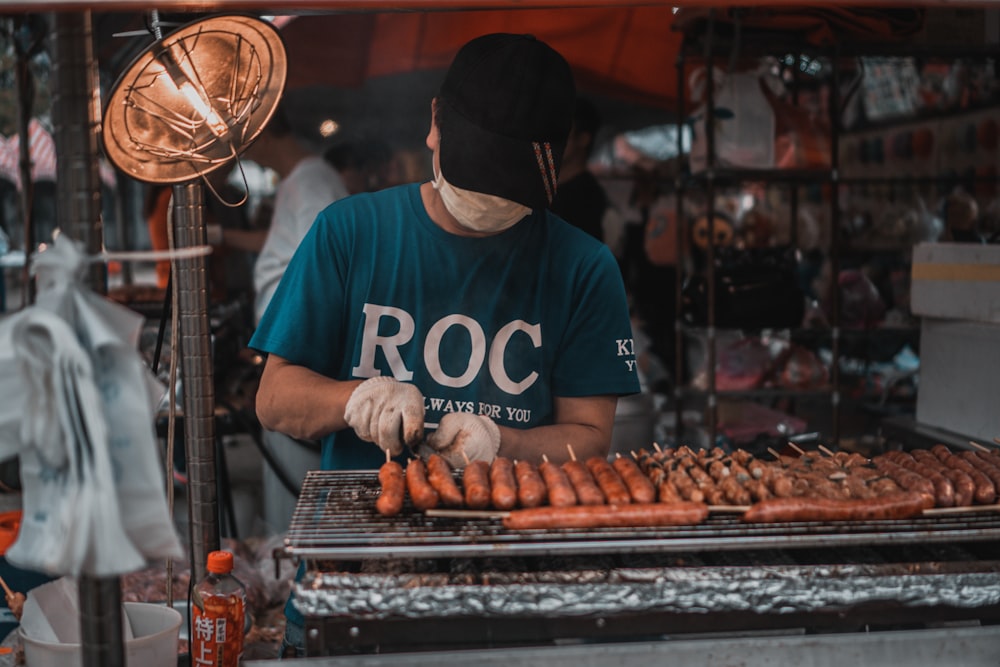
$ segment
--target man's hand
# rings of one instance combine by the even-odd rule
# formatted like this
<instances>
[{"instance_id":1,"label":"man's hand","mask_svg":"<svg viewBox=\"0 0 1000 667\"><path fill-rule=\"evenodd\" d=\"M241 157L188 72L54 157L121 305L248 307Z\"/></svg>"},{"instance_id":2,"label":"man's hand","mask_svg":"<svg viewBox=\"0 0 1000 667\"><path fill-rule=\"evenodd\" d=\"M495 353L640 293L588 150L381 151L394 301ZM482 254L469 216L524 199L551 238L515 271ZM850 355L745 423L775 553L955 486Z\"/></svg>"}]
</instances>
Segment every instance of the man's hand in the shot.
<instances>
[{"instance_id":1,"label":"man's hand","mask_svg":"<svg viewBox=\"0 0 1000 667\"><path fill-rule=\"evenodd\" d=\"M346 405L344 419L362 440L373 442L394 457L402 453L404 444L413 447L424 438L424 399L419 389L414 385L399 382L390 376L369 378L355 388Z\"/></svg>"},{"instance_id":2,"label":"man's hand","mask_svg":"<svg viewBox=\"0 0 1000 667\"><path fill-rule=\"evenodd\" d=\"M462 468L470 461L479 460L490 462L496 457L501 441L499 427L487 416L459 412L446 414L441 420L438 429L427 438L427 444L448 461L453 468Z\"/></svg>"}]
</instances>

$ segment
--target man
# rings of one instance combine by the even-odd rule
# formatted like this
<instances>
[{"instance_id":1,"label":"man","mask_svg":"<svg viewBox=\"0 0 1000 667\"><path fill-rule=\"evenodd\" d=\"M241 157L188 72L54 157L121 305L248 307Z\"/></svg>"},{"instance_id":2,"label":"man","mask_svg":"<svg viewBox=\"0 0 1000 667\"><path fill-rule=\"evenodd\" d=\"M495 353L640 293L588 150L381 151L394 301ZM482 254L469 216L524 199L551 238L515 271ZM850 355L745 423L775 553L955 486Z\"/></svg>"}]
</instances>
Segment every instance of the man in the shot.
<instances>
[{"instance_id":1,"label":"man","mask_svg":"<svg viewBox=\"0 0 1000 667\"><path fill-rule=\"evenodd\" d=\"M431 107L432 122L426 142L431 152L435 179L350 197L325 208L303 240L250 344L268 355L257 398L257 413L263 426L302 438L323 438L323 469L375 469L387 459L416 450L440 452L454 467L500 455L519 459L564 461L569 442L580 459L609 453L617 396L638 392L627 305L618 265L607 247L546 211L556 191L559 164L571 122L575 92L569 65L553 49L528 35L493 34L471 40L456 56ZM301 614L289 603L286 645L301 645Z\"/></svg>"},{"instance_id":2,"label":"man","mask_svg":"<svg viewBox=\"0 0 1000 667\"><path fill-rule=\"evenodd\" d=\"M596 136L601 124L600 115L593 103L584 98L577 98L571 130L568 139L559 178L559 190L551 208L560 217L585 231L599 240L605 241L603 218L609 205L608 198L603 188L588 166Z\"/></svg>"}]
</instances>

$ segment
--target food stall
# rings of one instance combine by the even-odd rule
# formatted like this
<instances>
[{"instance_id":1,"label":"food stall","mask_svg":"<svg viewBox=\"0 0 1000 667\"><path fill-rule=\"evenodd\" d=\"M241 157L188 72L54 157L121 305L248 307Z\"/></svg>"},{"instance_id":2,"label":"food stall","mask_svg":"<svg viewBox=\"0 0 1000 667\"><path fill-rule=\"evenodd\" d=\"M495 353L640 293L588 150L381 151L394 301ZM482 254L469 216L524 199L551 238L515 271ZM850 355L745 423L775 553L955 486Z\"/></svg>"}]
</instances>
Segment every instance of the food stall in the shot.
<instances>
[{"instance_id":1,"label":"food stall","mask_svg":"<svg viewBox=\"0 0 1000 667\"><path fill-rule=\"evenodd\" d=\"M533 529L507 528L499 512L442 514L417 511L409 501L397 516L381 516L374 505L381 491L377 472L313 472L306 478L284 547L276 557L305 561L308 575L295 589L305 614L310 664L429 664L513 662L525 664L646 664L650 659L681 660L691 664L878 664L988 664L1000 647L997 548L1000 544L1000 515L990 503L927 507L903 517L849 517L845 520L799 519L760 524L744 520L749 505L735 502L705 504L705 519L685 526L611 526ZM191 563L199 564L219 544L215 490L214 412L203 266L197 258L187 260L178 276L184 382L197 390L185 396L185 434L191 453ZM672 12L660 3L569 2L320 1L312 3L217 2L209 10L293 14L300 25L316 15L474 10L544 12L558 26L560 11L582 8L635 11L620 31L662 32L666 44L673 38L668 22L640 21L643 11L662 19ZM62 109L56 149L79 149L60 162L59 181L66 185L63 211L77 210L79 234L96 253L101 246L99 216L92 207L72 207L96 189L97 117L86 102L89 91L78 91ZM74 49L56 57L92 66L87 44L92 11L142 11L133 2L46 2L68 34L59 43ZM105 628L109 610L117 607L113 581L86 582L81 588L95 644L85 664L115 664L117 636ZM184 202L177 247L195 247L203 244L202 190L197 178L176 180ZM674 64L645 62L638 76L658 78ZM159 10L202 12L206 3L167 2ZM431 62L441 62L462 39L456 35L436 53L423 54ZM11 12L37 12L39 3L5 3ZM640 86L627 92L631 99L658 94ZM306 86L315 72L292 71ZM596 78L621 73L587 71Z\"/></svg>"}]
</instances>

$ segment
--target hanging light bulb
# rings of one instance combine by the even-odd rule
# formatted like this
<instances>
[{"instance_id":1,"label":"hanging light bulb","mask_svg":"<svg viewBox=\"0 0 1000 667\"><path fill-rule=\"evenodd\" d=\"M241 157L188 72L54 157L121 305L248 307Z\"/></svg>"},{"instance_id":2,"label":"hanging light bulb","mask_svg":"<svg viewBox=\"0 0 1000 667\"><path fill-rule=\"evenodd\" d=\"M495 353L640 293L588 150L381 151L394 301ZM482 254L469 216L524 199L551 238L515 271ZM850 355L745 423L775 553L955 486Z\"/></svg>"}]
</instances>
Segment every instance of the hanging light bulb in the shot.
<instances>
[{"instance_id":1,"label":"hanging light bulb","mask_svg":"<svg viewBox=\"0 0 1000 667\"><path fill-rule=\"evenodd\" d=\"M229 132L229 127L214 107L206 92L200 86L196 86L189 74L185 72L182 64L176 61L170 51L164 49L155 55L156 60L162 63L165 69L165 73L180 93L217 138L224 139Z\"/></svg>"}]
</instances>

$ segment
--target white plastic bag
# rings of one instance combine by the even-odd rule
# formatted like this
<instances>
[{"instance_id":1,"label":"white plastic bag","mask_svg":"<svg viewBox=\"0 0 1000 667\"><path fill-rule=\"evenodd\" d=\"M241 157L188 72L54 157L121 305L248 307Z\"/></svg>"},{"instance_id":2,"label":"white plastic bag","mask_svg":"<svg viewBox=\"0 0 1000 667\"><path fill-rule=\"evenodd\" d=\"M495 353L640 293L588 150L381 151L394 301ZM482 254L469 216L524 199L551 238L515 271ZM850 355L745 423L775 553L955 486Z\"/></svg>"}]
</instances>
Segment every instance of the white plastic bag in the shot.
<instances>
[{"instance_id":1,"label":"white plastic bag","mask_svg":"<svg viewBox=\"0 0 1000 667\"><path fill-rule=\"evenodd\" d=\"M5 555L13 565L52 574L109 576L139 569L145 562L124 531L113 484L107 446L108 436L89 358L76 339L76 334L63 319L36 307L15 323L11 336L15 355L22 363L20 378L31 378L25 398L26 414L22 430L21 476L24 490L22 520L17 540ZM33 422L49 421L44 429Z\"/></svg>"},{"instance_id":2,"label":"white plastic bag","mask_svg":"<svg viewBox=\"0 0 1000 667\"><path fill-rule=\"evenodd\" d=\"M79 246L63 234L32 261L39 287L36 305L0 322L0 350L0 368L10 372L0 376L0 395L11 402L0 408L0 456L20 453L24 494L22 527L17 541L8 552L8 558L17 565L54 574L109 576L139 570L147 560L184 557L166 502L165 484L153 422L153 408L159 397L149 389L156 385L136 349L142 317L81 287L80 274L87 264Z\"/></svg>"},{"instance_id":3,"label":"white plastic bag","mask_svg":"<svg viewBox=\"0 0 1000 667\"><path fill-rule=\"evenodd\" d=\"M713 67L714 102L714 137L715 165L720 166L765 169L774 167L775 116L770 102L762 90L760 76L756 70L725 73ZM707 85L705 68L700 68L691 73L689 81L692 99L701 103L689 118L693 134L690 158L691 172L699 173L708 167L708 144L706 125L708 114L706 89Z\"/></svg>"}]
</instances>

